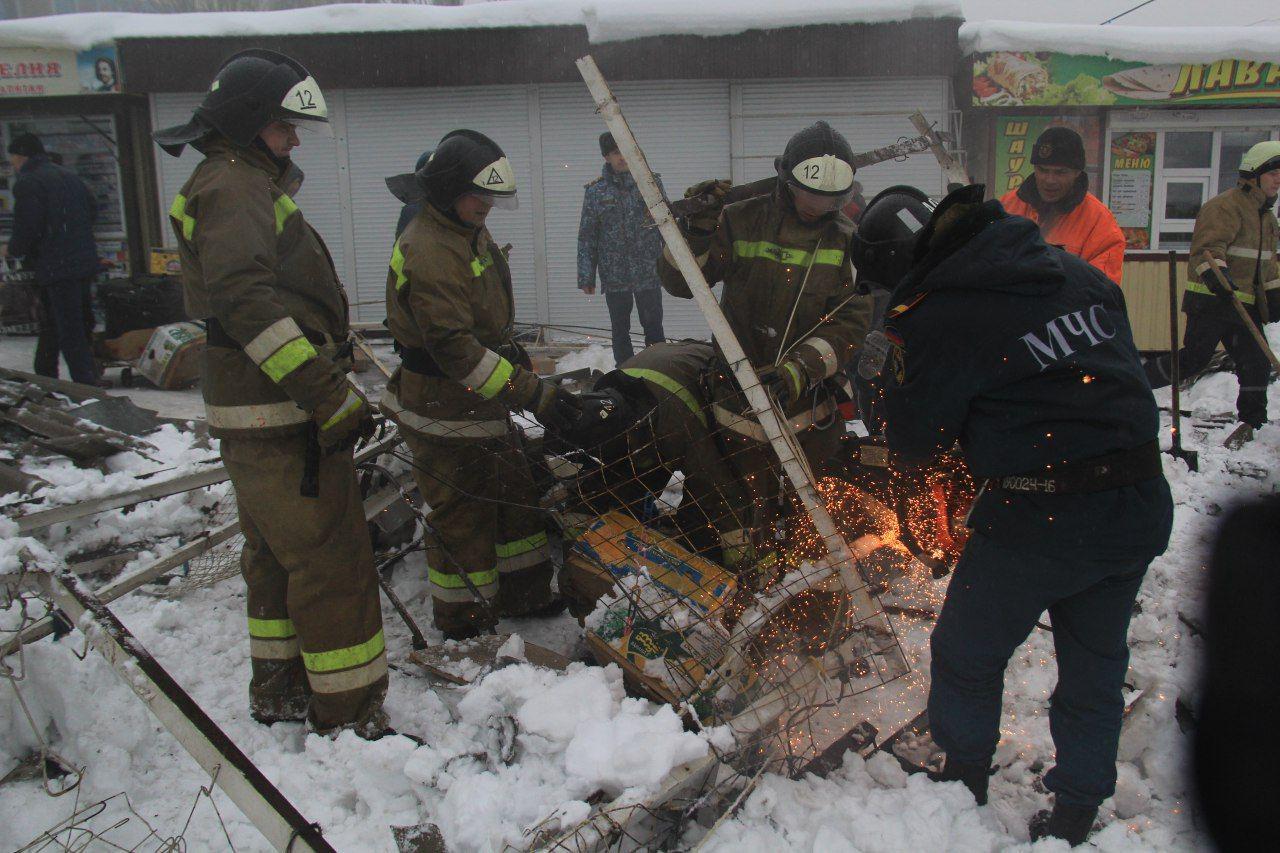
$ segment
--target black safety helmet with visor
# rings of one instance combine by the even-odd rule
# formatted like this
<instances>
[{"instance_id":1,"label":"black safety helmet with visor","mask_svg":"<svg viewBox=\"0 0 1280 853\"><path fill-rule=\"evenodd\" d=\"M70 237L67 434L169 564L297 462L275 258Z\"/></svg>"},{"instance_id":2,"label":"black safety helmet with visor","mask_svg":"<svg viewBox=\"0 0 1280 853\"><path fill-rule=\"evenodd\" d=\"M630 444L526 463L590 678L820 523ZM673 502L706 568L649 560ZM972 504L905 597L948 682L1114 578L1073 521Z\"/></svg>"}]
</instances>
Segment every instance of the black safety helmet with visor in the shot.
<instances>
[{"instance_id":1,"label":"black safety helmet with visor","mask_svg":"<svg viewBox=\"0 0 1280 853\"><path fill-rule=\"evenodd\" d=\"M215 131L239 146L249 146L263 129L275 121L333 136L326 103L320 87L304 66L287 56L272 50L254 48L237 53L223 64L190 121L185 124L156 131L152 136L168 154L179 157L187 144L197 144Z\"/></svg>"},{"instance_id":2,"label":"black safety helmet with visor","mask_svg":"<svg viewBox=\"0 0 1280 853\"><path fill-rule=\"evenodd\" d=\"M466 195L481 196L500 209L515 209L518 205L515 176L510 162L500 147L485 135L473 130L461 129L450 132L442 139L424 166L415 173L415 179L427 201L442 211L449 211L459 199Z\"/></svg>"},{"instance_id":3,"label":"black safety helmet with visor","mask_svg":"<svg viewBox=\"0 0 1280 853\"><path fill-rule=\"evenodd\" d=\"M891 291L911 267L915 242L931 219L935 206L924 192L912 186L896 185L881 191L869 203L850 242L850 258L858 274L858 284L866 290L872 287Z\"/></svg>"},{"instance_id":4,"label":"black safety helmet with visor","mask_svg":"<svg viewBox=\"0 0 1280 853\"><path fill-rule=\"evenodd\" d=\"M820 215L829 215L843 208L853 196L855 168L853 164L853 151L844 137L824 121L819 121L795 134L788 142L783 155L774 161L779 178L790 190L798 210Z\"/></svg>"}]
</instances>

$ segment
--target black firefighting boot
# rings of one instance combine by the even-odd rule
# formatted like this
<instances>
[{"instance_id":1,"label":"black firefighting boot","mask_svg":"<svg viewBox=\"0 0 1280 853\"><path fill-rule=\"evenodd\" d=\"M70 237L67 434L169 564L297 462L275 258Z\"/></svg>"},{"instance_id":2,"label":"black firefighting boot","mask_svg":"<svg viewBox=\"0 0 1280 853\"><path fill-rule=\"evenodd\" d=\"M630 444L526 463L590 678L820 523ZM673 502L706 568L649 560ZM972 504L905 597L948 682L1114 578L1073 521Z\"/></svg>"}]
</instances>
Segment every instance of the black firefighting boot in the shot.
<instances>
[{"instance_id":1,"label":"black firefighting boot","mask_svg":"<svg viewBox=\"0 0 1280 853\"><path fill-rule=\"evenodd\" d=\"M1065 840L1073 847L1084 843L1091 830L1098 811L1098 807L1089 807L1066 804L1055 801L1052 811L1042 809L1029 821L1029 834L1032 842L1048 837L1053 837Z\"/></svg>"},{"instance_id":2,"label":"black firefighting boot","mask_svg":"<svg viewBox=\"0 0 1280 853\"><path fill-rule=\"evenodd\" d=\"M967 763L954 761L949 758L945 760L943 770L927 774L932 781L941 782L960 781L969 789L978 805L986 805L988 801L988 787L991 769L988 763Z\"/></svg>"}]
</instances>

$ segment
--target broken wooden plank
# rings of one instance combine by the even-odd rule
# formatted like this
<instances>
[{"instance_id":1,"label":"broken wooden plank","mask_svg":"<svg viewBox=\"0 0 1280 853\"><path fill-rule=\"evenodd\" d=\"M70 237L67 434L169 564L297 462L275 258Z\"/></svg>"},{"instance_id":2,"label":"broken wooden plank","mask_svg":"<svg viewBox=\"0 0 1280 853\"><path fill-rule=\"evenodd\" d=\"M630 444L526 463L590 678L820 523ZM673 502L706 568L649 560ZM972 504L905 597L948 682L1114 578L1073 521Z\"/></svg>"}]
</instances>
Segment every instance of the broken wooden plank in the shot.
<instances>
[{"instance_id":1,"label":"broken wooden plank","mask_svg":"<svg viewBox=\"0 0 1280 853\"><path fill-rule=\"evenodd\" d=\"M224 467L220 465L215 468L183 475L150 484L139 489L95 499L29 513L16 519L21 535L57 524L85 517L110 510L129 506L225 482L230 478ZM390 435L356 454L355 464L361 463L382 454L400 443L399 434L393 431Z\"/></svg>"},{"instance_id":2,"label":"broken wooden plank","mask_svg":"<svg viewBox=\"0 0 1280 853\"><path fill-rule=\"evenodd\" d=\"M519 638L512 644L512 634L487 635L445 646L436 646L412 652L408 659L422 668L431 676L456 685L466 685L498 665L526 662L535 666L561 671L567 668L571 662L568 658L554 651Z\"/></svg>"},{"instance_id":3,"label":"broken wooden plank","mask_svg":"<svg viewBox=\"0 0 1280 853\"><path fill-rule=\"evenodd\" d=\"M109 603L157 579L177 567L237 535L240 531L240 521L236 520L199 536L191 542L168 555L130 574L112 581L97 592L98 597ZM34 623L0 648L0 658L16 652L21 645L39 640L52 632L54 621L48 617ZM366 520L370 520L394 501L402 499L398 488L390 488L370 497L365 503ZM376 445L365 450L371 451Z\"/></svg>"},{"instance_id":4,"label":"broken wooden plank","mask_svg":"<svg viewBox=\"0 0 1280 853\"><path fill-rule=\"evenodd\" d=\"M48 482L39 477L28 474L15 465L0 461L0 495L12 493L30 494L38 489L48 485Z\"/></svg>"}]
</instances>

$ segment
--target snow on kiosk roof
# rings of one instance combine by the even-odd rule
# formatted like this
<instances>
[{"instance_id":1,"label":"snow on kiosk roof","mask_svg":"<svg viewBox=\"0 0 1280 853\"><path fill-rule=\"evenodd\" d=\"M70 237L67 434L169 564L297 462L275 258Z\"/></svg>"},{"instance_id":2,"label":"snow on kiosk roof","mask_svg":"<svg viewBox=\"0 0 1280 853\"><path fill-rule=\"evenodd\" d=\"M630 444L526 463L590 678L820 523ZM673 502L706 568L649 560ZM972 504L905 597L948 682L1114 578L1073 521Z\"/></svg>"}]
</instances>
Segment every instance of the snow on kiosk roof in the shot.
<instances>
[{"instance_id":1,"label":"snow on kiosk roof","mask_svg":"<svg viewBox=\"0 0 1280 853\"><path fill-rule=\"evenodd\" d=\"M279 11L251 12L207 12L162 14L105 12L57 15L0 22L0 46L30 46L83 50L96 44L123 39L198 37L241 37L560 26L584 26L592 43L665 35L733 35L754 29L771 29L826 24L875 24L912 20L962 17L960 3L949 0L808 0L803 4L784 4L771 0L705 0L692 6L685 0L512 0L454 7L395 4L343 4Z\"/></svg>"},{"instance_id":2,"label":"snow on kiosk roof","mask_svg":"<svg viewBox=\"0 0 1280 853\"><path fill-rule=\"evenodd\" d=\"M1001 51L1033 51L1108 57L1117 60L1152 63L1207 63L1226 58L1271 62L1276 59L1280 42L1280 27L1253 26L1247 27L1139 27L1028 23L1017 21L984 21L963 24L960 29L960 44L965 55Z\"/></svg>"}]
</instances>

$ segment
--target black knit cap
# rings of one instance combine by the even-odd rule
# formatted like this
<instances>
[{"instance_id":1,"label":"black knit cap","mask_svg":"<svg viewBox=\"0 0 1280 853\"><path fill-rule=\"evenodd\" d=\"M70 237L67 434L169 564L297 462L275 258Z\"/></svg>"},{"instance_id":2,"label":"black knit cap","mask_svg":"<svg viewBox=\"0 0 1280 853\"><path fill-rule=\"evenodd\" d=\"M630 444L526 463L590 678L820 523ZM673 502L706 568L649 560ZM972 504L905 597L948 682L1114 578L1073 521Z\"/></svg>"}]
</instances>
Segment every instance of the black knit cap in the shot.
<instances>
[{"instance_id":1,"label":"black knit cap","mask_svg":"<svg viewBox=\"0 0 1280 853\"><path fill-rule=\"evenodd\" d=\"M14 138L7 149L7 153L29 157L46 154L45 149L39 137L30 133L24 133Z\"/></svg>"},{"instance_id":2,"label":"black knit cap","mask_svg":"<svg viewBox=\"0 0 1280 853\"><path fill-rule=\"evenodd\" d=\"M1032 165L1058 166L1081 170L1086 169L1086 160L1083 140L1077 132L1067 127L1055 126L1047 129L1037 138L1032 151L1031 161Z\"/></svg>"},{"instance_id":3,"label":"black knit cap","mask_svg":"<svg viewBox=\"0 0 1280 853\"><path fill-rule=\"evenodd\" d=\"M620 150L611 132L605 132L599 136L599 143L602 156L606 156L612 152Z\"/></svg>"}]
</instances>

